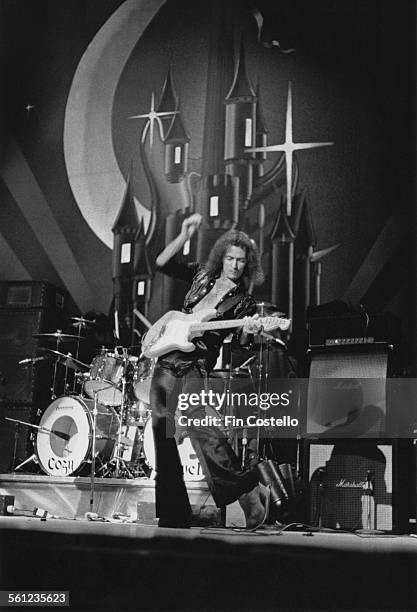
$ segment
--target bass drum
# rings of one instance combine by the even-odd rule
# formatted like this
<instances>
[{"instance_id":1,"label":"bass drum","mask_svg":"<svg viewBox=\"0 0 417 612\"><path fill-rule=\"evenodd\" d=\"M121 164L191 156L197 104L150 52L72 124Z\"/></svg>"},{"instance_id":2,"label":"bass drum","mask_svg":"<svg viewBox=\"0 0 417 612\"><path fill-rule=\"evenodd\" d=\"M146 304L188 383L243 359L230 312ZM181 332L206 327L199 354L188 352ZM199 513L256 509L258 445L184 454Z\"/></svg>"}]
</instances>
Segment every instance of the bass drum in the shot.
<instances>
[{"instance_id":1,"label":"bass drum","mask_svg":"<svg viewBox=\"0 0 417 612\"><path fill-rule=\"evenodd\" d=\"M184 481L200 481L204 479L204 475L200 464L189 437L185 437L178 445L178 450L184 474ZM146 423L143 432L143 451L146 462L152 469L156 471L156 463L154 439L152 427L152 418L150 417Z\"/></svg>"},{"instance_id":2,"label":"bass drum","mask_svg":"<svg viewBox=\"0 0 417 612\"><path fill-rule=\"evenodd\" d=\"M36 440L36 451L40 466L46 474L53 476L62 476L79 475L83 473L89 474L91 468L92 448L93 416L94 401L77 396L63 396L54 400L47 408L42 416L39 426L45 430L38 430ZM112 408L98 404L98 412L96 420L96 465L97 469L110 460L117 436L118 428L118 416Z\"/></svg>"}]
</instances>

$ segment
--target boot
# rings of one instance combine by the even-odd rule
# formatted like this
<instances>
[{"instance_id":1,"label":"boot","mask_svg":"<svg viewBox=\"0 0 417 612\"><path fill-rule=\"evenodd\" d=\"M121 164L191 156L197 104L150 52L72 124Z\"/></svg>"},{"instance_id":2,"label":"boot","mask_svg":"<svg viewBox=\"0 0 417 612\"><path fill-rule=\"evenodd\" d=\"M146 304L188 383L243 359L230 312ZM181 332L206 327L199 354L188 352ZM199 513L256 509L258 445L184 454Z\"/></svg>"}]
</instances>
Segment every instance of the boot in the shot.
<instances>
[{"instance_id":1,"label":"boot","mask_svg":"<svg viewBox=\"0 0 417 612\"><path fill-rule=\"evenodd\" d=\"M259 526L265 519L265 506L262 500L265 500L265 496L261 490L260 485L256 485L250 492L242 494L238 499L238 501L245 515L246 524L246 528L250 529Z\"/></svg>"}]
</instances>

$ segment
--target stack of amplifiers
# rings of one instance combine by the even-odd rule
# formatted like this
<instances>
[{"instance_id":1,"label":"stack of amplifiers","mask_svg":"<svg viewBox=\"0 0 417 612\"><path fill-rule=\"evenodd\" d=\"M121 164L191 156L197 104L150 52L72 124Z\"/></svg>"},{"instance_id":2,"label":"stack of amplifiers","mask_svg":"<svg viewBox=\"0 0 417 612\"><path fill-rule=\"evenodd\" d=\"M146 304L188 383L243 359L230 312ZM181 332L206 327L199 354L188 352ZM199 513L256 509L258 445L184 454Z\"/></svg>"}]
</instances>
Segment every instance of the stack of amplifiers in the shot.
<instances>
[{"instance_id":1,"label":"stack of amplifiers","mask_svg":"<svg viewBox=\"0 0 417 612\"><path fill-rule=\"evenodd\" d=\"M23 425L18 427L4 418L8 417L33 422L37 412L45 408L51 399L51 389L53 373L53 360L48 360L19 365L19 361L41 355L37 350L40 344L55 349L54 343L42 343L33 336L36 334L55 331L59 329L65 330L68 326L68 293L48 283L35 281L0 281L0 471L5 471L12 463L11 459L17 450L16 461L25 458L29 441L29 428Z\"/></svg>"},{"instance_id":2,"label":"stack of amplifiers","mask_svg":"<svg viewBox=\"0 0 417 612\"><path fill-rule=\"evenodd\" d=\"M309 521L316 526L334 529L351 530L367 528L366 505L370 500L365 488L372 489L372 526L383 531L400 532L410 529L409 523L415 516L415 464L411 439L392 439L390 423L395 415L396 408L387 392L387 379L392 373L392 358L399 335L397 321L388 313L369 316L364 313L309 318L309 346L310 368L306 407L305 430L304 477L309 491Z\"/></svg>"}]
</instances>

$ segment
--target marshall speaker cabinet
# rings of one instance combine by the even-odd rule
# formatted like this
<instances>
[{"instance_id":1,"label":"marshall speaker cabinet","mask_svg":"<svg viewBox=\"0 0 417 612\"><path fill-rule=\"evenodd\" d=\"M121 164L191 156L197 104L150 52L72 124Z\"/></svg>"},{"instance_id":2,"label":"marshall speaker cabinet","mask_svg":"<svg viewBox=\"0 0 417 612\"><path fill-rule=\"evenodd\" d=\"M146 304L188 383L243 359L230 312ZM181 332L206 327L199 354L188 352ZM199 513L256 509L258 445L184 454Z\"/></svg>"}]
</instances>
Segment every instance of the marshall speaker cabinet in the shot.
<instances>
[{"instance_id":1,"label":"marshall speaker cabinet","mask_svg":"<svg viewBox=\"0 0 417 612\"><path fill-rule=\"evenodd\" d=\"M413 458L413 449L410 440L344 439L334 440L305 440L304 474L308 492L308 521L312 526L340 530L374 529L386 532L405 533L410 529L410 524L415 518L415 468Z\"/></svg>"}]
</instances>

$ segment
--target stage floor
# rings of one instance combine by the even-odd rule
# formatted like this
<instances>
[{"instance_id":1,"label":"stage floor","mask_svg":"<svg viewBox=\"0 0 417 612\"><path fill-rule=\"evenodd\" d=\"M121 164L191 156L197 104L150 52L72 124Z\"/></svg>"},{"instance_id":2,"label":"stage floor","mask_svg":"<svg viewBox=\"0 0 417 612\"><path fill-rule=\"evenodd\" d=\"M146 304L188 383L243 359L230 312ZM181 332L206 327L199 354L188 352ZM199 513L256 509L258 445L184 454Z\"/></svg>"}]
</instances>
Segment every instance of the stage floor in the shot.
<instances>
[{"instance_id":1,"label":"stage floor","mask_svg":"<svg viewBox=\"0 0 417 612\"><path fill-rule=\"evenodd\" d=\"M259 531L254 533L237 532L232 529L161 529L147 525L90 521L83 519L69 520L16 517L0 517L0 577L2 590L70 590L70 608L80 610L104 609L119 610L321 610L415 610L417 606L417 539L410 536L368 536L343 533L316 533L307 536L304 532Z\"/></svg>"}]
</instances>

